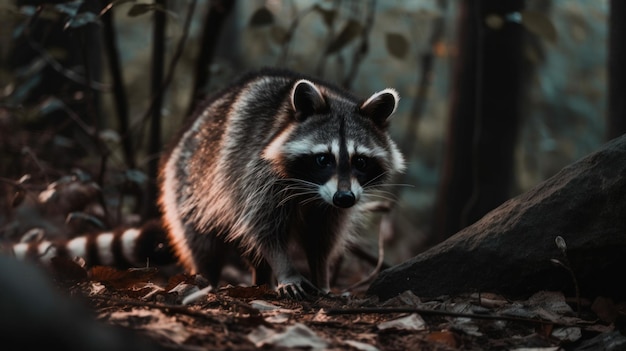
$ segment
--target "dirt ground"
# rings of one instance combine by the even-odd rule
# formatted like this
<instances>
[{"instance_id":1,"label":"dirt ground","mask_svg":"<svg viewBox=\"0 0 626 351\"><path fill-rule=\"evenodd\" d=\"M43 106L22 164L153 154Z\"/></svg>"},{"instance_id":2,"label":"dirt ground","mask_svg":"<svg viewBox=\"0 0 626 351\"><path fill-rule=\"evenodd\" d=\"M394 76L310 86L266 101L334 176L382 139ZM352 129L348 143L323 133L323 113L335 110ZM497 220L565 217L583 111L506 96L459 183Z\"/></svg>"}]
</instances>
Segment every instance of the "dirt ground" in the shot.
<instances>
[{"instance_id":1,"label":"dirt ground","mask_svg":"<svg viewBox=\"0 0 626 351\"><path fill-rule=\"evenodd\" d=\"M212 291L204 287L205 282L197 277L178 274L168 278L155 269L114 270L106 267L96 267L86 272L64 263L59 285L71 295L85 300L100 322L133 331L133 335L146 339L158 349L175 350L248 350L252 349L279 350L295 349L330 350L594 350L584 346L616 331L616 324L601 320L596 315L619 310L609 301L594 301L594 312L589 301L570 301L557 292L541 292L524 301L511 301L494 294L479 294L423 300L409 292L384 302L359 292L351 296L327 296L301 301L279 298L274 291L263 287L240 287L228 286ZM580 312L574 311L581 302Z\"/></svg>"}]
</instances>

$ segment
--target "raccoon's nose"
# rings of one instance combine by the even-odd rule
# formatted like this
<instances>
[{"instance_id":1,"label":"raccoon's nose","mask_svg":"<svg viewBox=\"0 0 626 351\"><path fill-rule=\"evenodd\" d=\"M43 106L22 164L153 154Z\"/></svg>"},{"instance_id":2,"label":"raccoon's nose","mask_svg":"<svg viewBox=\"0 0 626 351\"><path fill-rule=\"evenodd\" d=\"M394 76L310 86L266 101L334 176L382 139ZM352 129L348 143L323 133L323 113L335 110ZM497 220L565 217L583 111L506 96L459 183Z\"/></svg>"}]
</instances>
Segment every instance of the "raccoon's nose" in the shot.
<instances>
[{"instance_id":1,"label":"raccoon's nose","mask_svg":"<svg viewBox=\"0 0 626 351\"><path fill-rule=\"evenodd\" d=\"M353 192L348 190L349 191L338 191L334 194L333 199L333 203L337 206L343 208L348 208L354 205L356 201L355 194L354 196Z\"/></svg>"}]
</instances>

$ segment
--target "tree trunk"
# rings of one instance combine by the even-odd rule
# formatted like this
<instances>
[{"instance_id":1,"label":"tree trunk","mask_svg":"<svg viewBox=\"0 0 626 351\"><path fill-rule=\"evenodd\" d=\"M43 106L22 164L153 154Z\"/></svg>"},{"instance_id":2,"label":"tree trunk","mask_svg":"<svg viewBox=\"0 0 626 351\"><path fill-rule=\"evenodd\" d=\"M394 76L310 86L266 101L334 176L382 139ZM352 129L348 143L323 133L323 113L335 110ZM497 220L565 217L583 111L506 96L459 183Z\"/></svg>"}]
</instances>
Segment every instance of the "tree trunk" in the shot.
<instances>
[{"instance_id":1,"label":"tree trunk","mask_svg":"<svg viewBox=\"0 0 626 351\"><path fill-rule=\"evenodd\" d=\"M106 49L106 58L108 63L113 86L113 94L118 121L119 125L118 129L122 139L122 148L127 167L131 168L135 168L135 155L133 145L134 138L130 135L128 109L127 95L123 79L121 63L120 62L116 36L114 25L114 11L111 9L105 13L102 17L104 36L104 42Z\"/></svg>"},{"instance_id":2,"label":"tree trunk","mask_svg":"<svg viewBox=\"0 0 626 351\"><path fill-rule=\"evenodd\" d=\"M187 113L187 118L192 114L198 102L203 99L206 93L206 88L210 81L210 67L213 61L223 25L226 19L232 11L235 5L235 0L221 0L217 1L210 1L205 18L200 45L200 51L196 60L194 74L195 72L193 91Z\"/></svg>"},{"instance_id":3,"label":"tree trunk","mask_svg":"<svg viewBox=\"0 0 626 351\"><path fill-rule=\"evenodd\" d=\"M508 1L490 0L465 0L460 5L458 55L455 70L446 149L435 212L431 239L434 243L439 242L476 221L509 198L513 177L513 156L521 107L521 96L523 85L523 70L522 41L524 30L519 23L507 20L507 15L520 11L523 7L523 0Z\"/></svg>"},{"instance_id":4,"label":"tree trunk","mask_svg":"<svg viewBox=\"0 0 626 351\"><path fill-rule=\"evenodd\" d=\"M158 170L159 157L158 156L161 150L161 111L163 103L163 91L162 93L165 59L165 39L166 17L165 11L154 11L153 43L151 69L151 97L153 100L151 107L151 112L149 142L148 152L151 157L148 163L148 176L149 180L147 184L146 195L144 205L145 206L144 219L154 218L158 216L158 211L156 203L158 193L156 182ZM164 10L167 9L167 0L156 0L155 4Z\"/></svg>"},{"instance_id":5,"label":"tree trunk","mask_svg":"<svg viewBox=\"0 0 626 351\"><path fill-rule=\"evenodd\" d=\"M610 4L608 50L608 78L609 82L608 97L608 107L607 138L612 139L626 133L626 100L623 95L626 88L626 67L623 66L626 59L626 44L624 36L626 25L622 20L626 14L626 2L619 0L611 0Z\"/></svg>"}]
</instances>

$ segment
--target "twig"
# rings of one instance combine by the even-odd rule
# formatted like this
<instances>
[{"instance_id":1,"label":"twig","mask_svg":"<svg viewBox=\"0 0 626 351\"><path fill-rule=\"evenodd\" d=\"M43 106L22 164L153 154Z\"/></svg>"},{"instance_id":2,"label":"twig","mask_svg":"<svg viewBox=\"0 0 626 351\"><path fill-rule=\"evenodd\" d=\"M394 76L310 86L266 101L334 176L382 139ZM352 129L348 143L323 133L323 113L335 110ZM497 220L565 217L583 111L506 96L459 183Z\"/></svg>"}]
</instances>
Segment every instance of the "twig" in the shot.
<instances>
[{"instance_id":1,"label":"twig","mask_svg":"<svg viewBox=\"0 0 626 351\"><path fill-rule=\"evenodd\" d=\"M371 271L369 275L358 282L354 284L343 290L345 292L354 290L354 289L363 285L372 280L380 271L384 263L384 239L390 236L389 230L390 231L394 230L393 229L389 212L382 215L380 222L378 237L378 259L375 268Z\"/></svg>"},{"instance_id":2,"label":"twig","mask_svg":"<svg viewBox=\"0 0 626 351\"><path fill-rule=\"evenodd\" d=\"M114 22L113 11L104 11L108 9L106 7L101 14L104 26L104 39L111 76L113 83L113 93L119 126L119 132L122 137L121 142L126 163L128 168L135 168L135 161L132 140L129 129L128 105L127 96L122 75L116 36L113 23Z\"/></svg>"},{"instance_id":3,"label":"twig","mask_svg":"<svg viewBox=\"0 0 626 351\"><path fill-rule=\"evenodd\" d=\"M47 173L44 168L43 166L40 162L38 158L32 150L28 147L23 147L21 151L23 155L24 154L25 154L30 157L35 164L35 165L39 170L41 174L44 178L45 183L48 184L50 183Z\"/></svg>"},{"instance_id":4,"label":"twig","mask_svg":"<svg viewBox=\"0 0 626 351\"><path fill-rule=\"evenodd\" d=\"M195 6L198 0L192 0L185 21L183 28L183 33L178 43L167 72L157 96L153 96L149 106L140 120L134 124L132 128L142 127L149 118L156 104L158 98L160 98L171 82L175 68L182 54L189 32L192 16L195 10ZM140 135L136 140L141 140L142 136Z\"/></svg>"},{"instance_id":5,"label":"twig","mask_svg":"<svg viewBox=\"0 0 626 351\"><path fill-rule=\"evenodd\" d=\"M280 67L286 65L290 47L294 34L302 19L309 14L315 10L315 6L311 6L295 17L295 18L290 25L285 36L282 51L277 61L277 66Z\"/></svg>"},{"instance_id":6,"label":"twig","mask_svg":"<svg viewBox=\"0 0 626 351\"><path fill-rule=\"evenodd\" d=\"M186 315L193 317L206 319L214 322L221 323L221 322L209 314L200 311L192 310L187 306L179 305L169 305L133 300L129 300L111 297L91 296L90 299L102 301L107 303L107 305L124 306L128 305L132 306L145 307L153 309L157 309L162 311Z\"/></svg>"},{"instance_id":7,"label":"twig","mask_svg":"<svg viewBox=\"0 0 626 351\"><path fill-rule=\"evenodd\" d=\"M320 57L315 70L317 76L323 77L326 64L328 60L329 55L325 51L327 50L323 51ZM326 25L327 31L326 50L328 47L329 43L331 43L335 37L336 34L334 22L334 15L333 20ZM337 13L339 12L342 0L333 0L334 7L333 11Z\"/></svg>"},{"instance_id":8,"label":"twig","mask_svg":"<svg viewBox=\"0 0 626 351\"><path fill-rule=\"evenodd\" d=\"M110 85L99 82L91 81L90 83L87 79L76 72L66 68L46 51L41 45L33 40L29 26L24 31L24 35L30 47L39 53L40 57L51 67L56 71L70 80L98 91L106 92L110 89ZM44 6L40 6L31 21L35 20L40 14Z\"/></svg>"},{"instance_id":9,"label":"twig","mask_svg":"<svg viewBox=\"0 0 626 351\"><path fill-rule=\"evenodd\" d=\"M446 16L443 12L439 17L433 20L432 30L429 42L428 51L418 57L421 70L421 74L418 79L417 86L417 93L412 105L409 119L402 142L406 159L412 159L412 150L414 150L414 142L420 120L424 113L427 103L427 94L432 84L432 77L436 55L435 54L435 48L445 33L445 22ZM442 12L446 10L446 1L439 0L438 5ZM408 177L408 172L403 175L405 181Z\"/></svg>"},{"instance_id":10,"label":"twig","mask_svg":"<svg viewBox=\"0 0 626 351\"><path fill-rule=\"evenodd\" d=\"M202 92L209 82L211 72L209 68L214 59L215 54L215 50L219 41L220 34L225 20L232 11L235 4L235 0L216 0L210 1L204 21L204 25L200 45L200 50L195 63L193 92L189 104L186 117L189 118L196 106L197 101L202 98Z\"/></svg>"},{"instance_id":11,"label":"twig","mask_svg":"<svg viewBox=\"0 0 626 351\"><path fill-rule=\"evenodd\" d=\"M144 218L149 218L157 216L156 199L156 195L157 191L155 182L152 180L156 179L158 166L158 157L156 157L161 150L161 141L160 137L161 131L160 119L161 119L160 111L163 100L164 93L172 81L174 72L177 64L184 50L185 44L188 37L192 18L195 11L197 0L191 0L186 17L182 34L168 68L167 73L162 81L155 75L160 75L157 68L159 62L153 62L155 68L153 71L153 82L152 99L149 107L141 120L141 125L151 117L152 121L148 154L155 157L148 162L148 176L149 178L144 211ZM163 33L159 34L159 25L155 24L155 45L164 45L164 38L159 38ZM155 56L164 53L164 47L155 47L154 51L155 59L160 59ZM155 15L155 18L162 18L165 22L165 12L158 11ZM165 0L163 2L161 6L165 9ZM163 21L162 27L166 26Z\"/></svg>"},{"instance_id":12,"label":"twig","mask_svg":"<svg viewBox=\"0 0 626 351\"><path fill-rule=\"evenodd\" d=\"M556 259L551 259L552 263L567 270L573 282L575 290L575 295L577 307L577 315L579 318L582 304L581 300L579 284L575 274L571 266L567 252L567 246L565 241L563 237L557 236L555 239L555 243L561 252L563 257L563 261Z\"/></svg>"},{"instance_id":13,"label":"twig","mask_svg":"<svg viewBox=\"0 0 626 351\"><path fill-rule=\"evenodd\" d=\"M546 325L555 325L569 327L578 326L574 323L557 322L540 319L507 316L503 316L484 314L475 314L461 313L446 311L434 310L418 308L403 307L397 308L389 308L365 307L363 308L329 309L324 312L328 315L359 314L381 314L404 313L416 313L424 315L432 315L452 317L477 319L492 320L499 320L519 322Z\"/></svg>"},{"instance_id":14,"label":"twig","mask_svg":"<svg viewBox=\"0 0 626 351\"><path fill-rule=\"evenodd\" d=\"M166 22L167 0L155 0L155 6L164 11L154 11L154 17L152 41L152 49L150 79L150 93L152 100L146 115L143 117L149 117L148 155L157 155L161 149L161 129L162 116L161 112L163 104L164 89L165 85L163 79L163 75L165 63L165 38ZM154 180L157 178L158 168L158 160L155 158L149 160L147 164L147 169L148 181L146 182L145 195L147 200L144 204L142 214L144 219L156 217L157 213L156 204L156 196L157 188Z\"/></svg>"},{"instance_id":15,"label":"twig","mask_svg":"<svg viewBox=\"0 0 626 351\"><path fill-rule=\"evenodd\" d=\"M92 133L88 134L94 144L100 153L101 157L100 168L96 183L103 186L107 160L110 152L100 137L100 123L96 109L94 105L94 93L92 89L88 88L85 90L85 103L86 101L85 111L91 118L91 129ZM84 26L78 30L78 39L81 49L83 64L85 72L85 79L88 87L92 85L93 80L91 76L92 69L87 49L89 44L85 41L88 34L89 26Z\"/></svg>"},{"instance_id":16,"label":"twig","mask_svg":"<svg viewBox=\"0 0 626 351\"><path fill-rule=\"evenodd\" d=\"M361 42L359 46L356 50L353 56L351 65L350 70L343 81L343 85L346 89L350 89L353 82L357 74L360 65L363 59L367 55L369 48L369 34L371 31L374 24L374 20L376 11L376 0L371 0L369 7L369 10L367 18L361 34Z\"/></svg>"}]
</instances>

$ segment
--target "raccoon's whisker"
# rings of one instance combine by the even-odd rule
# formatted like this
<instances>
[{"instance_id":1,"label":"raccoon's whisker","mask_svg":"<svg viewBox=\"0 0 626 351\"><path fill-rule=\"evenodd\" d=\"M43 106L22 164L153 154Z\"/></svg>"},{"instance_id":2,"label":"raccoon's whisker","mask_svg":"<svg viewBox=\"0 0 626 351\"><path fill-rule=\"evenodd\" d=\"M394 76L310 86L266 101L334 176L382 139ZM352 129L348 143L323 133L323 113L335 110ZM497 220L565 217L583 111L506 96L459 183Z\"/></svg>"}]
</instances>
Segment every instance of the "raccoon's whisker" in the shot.
<instances>
[{"instance_id":1,"label":"raccoon's whisker","mask_svg":"<svg viewBox=\"0 0 626 351\"><path fill-rule=\"evenodd\" d=\"M384 176L390 172L384 172L373 178L361 186L364 188L368 186L375 181L380 178Z\"/></svg>"},{"instance_id":2,"label":"raccoon's whisker","mask_svg":"<svg viewBox=\"0 0 626 351\"><path fill-rule=\"evenodd\" d=\"M294 182L286 185L285 188L296 188L313 189L317 188L317 185L313 183L304 182L300 182L298 183Z\"/></svg>"},{"instance_id":3,"label":"raccoon's whisker","mask_svg":"<svg viewBox=\"0 0 626 351\"><path fill-rule=\"evenodd\" d=\"M309 195L313 195L317 194L317 191L314 191L310 189L301 189L301 191L294 192L290 194L285 197L286 200L289 200L296 197L300 196Z\"/></svg>"},{"instance_id":4,"label":"raccoon's whisker","mask_svg":"<svg viewBox=\"0 0 626 351\"><path fill-rule=\"evenodd\" d=\"M278 183L278 185L286 187L286 188L294 186L300 186L313 188L314 187L318 185L316 184L308 181L296 179L292 179L291 178L287 179L280 179L274 183Z\"/></svg>"},{"instance_id":5,"label":"raccoon's whisker","mask_svg":"<svg viewBox=\"0 0 626 351\"><path fill-rule=\"evenodd\" d=\"M305 183L307 182L294 183L296 182L288 184L278 191L279 194L283 194L287 192L296 191L314 191L318 188L316 184L315 187L313 183Z\"/></svg>"},{"instance_id":6,"label":"raccoon's whisker","mask_svg":"<svg viewBox=\"0 0 626 351\"><path fill-rule=\"evenodd\" d=\"M306 204L316 199L314 198L316 197L312 197L308 196L303 200L299 201L298 204ZM281 201L279 205L282 206L289 200L285 199L286 200Z\"/></svg>"},{"instance_id":7,"label":"raccoon's whisker","mask_svg":"<svg viewBox=\"0 0 626 351\"><path fill-rule=\"evenodd\" d=\"M302 179L292 178L283 178L278 180L278 181L283 182L289 182L299 184L305 184L309 185L313 187L317 187L318 185L318 184L308 181Z\"/></svg>"},{"instance_id":8,"label":"raccoon's whisker","mask_svg":"<svg viewBox=\"0 0 626 351\"><path fill-rule=\"evenodd\" d=\"M388 201L392 203L397 203L398 201L396 198L389 196L381 194L371 193L368 194L363 197L369 198L367 199L372 198L380 199Z\"/></svg>"},{"instance_id":9,"label":"raccoon's whisker","mask_svg":"<svg viewBox=\"0 0 626 351\"><path fill-rule=\"evenodd\" d=\"M396 183L384 183L386 184L381 184L378 186L385 187L389 186L406 187L415 187L415 185L414 184Z\"/></svg>"},{"instance_id":10,"label":"raccoon's whisker","mask_svg":"<svg viewBox=\"0 0 626 351\"><path fill-rule=\"evenodd\" d=\"M309 190L310 191L306 191L296 192L291 194L282 199L278 204L278 206L281 206L285 204L289 201L293 199L301 196L312 195L317 195L317 193L318 192ZM315 198L315 196L307 196L307 199L306 199L302 201L305 201L312 198Z\"/></svg>"},{"instance_id":11,"label":"raccoon's whisker","mask_svg":"<svg viewBox=\"0 0 626 351\"><path fill-rule=\"evenodd\" d=\"M387 188L383 185L372 185L363 189L366 189L368 193L374 192L373 193L379 192L377 193L383 193L391 195L395 195L394 193L386 189Z\"/></svg>"},{"instance_id":12,"label":"raccoon's whisker","mask_svg":"<svg viewBox=\"0 0 626 351\"><path fill-rule=\"evenodd\" d=\"M393 201L397 201L397 194L394 193L390 191L384 190L384 187L369 187L367 193L366 191L366 195L370 195L380 197L386 197L390 199L393 199Z\"/></svg>"},{"instance_id":13,"label":"raccoon's whisker","mask_svg":"<svg viewBox=\"0 0 626 351\"><path fill-rule=\"evenodd\" d=\"M388 193L392 193L389 191L383 189L387 189L389 185L393 186L402 187L402 186L407 187L414 187L413 185L407 184L377 184L373 185L368 185L367 187L363 187L369 191L384 191Z\"/></svg>"},{"instance_id":14,"label":"raccoon's whisker","mask_svg":"<svg viewBox=\"0 0 626 351\"><path fill-rule=\"evenodd\" d=\"M285 196L290 199L296 196L310 194L316 194L318 190L308 187L290 187L283 189L279 192L281 196Z\"/></svg>"},{"instance_id":15,"label":"raccoon's whisker","mask_svg":"<svg viewBox=\"0 0 626 351\"><path fill-rule=\"evenodd\" d=\"M312 191L312 189L310 188L299 186L288 186L286 187L285 187L278 192L278 194L283 195L286 193L292 192L305 191L305 192Z\"/></svg>"},{"instance_id":16,"label":"raccoon's whisker","mask_svg":"<svg viewBox=\"0 0 626 351\"><path fill-rule=\"evenodd\" d=\"M314 197L308 197L308 198L303 200L298 203L301 205L305 205L318 200L320 200L322 199L318 196Z\"/></svg>"},{"instance_id":17,"label":"raccoon's whisker","mask_svg":"<svg viewBox=\"0 0 626 351\"><path fill-rule=\"evenodd\" d=\"M298 197L299 195L299 193L295 193L281 199L281 201L277 204L277 208L278 207L282 206L292 199Z\"/></svg>"},{"instance_id":18,"label":"raccoon's whisker","mask_svg":"<svg viewBox=\"0 0 626 351\"><path fill-rule=\"evenodd\" d=\"M392 198L396 198L398 196L395 193L378 188L374 189L375 188L369 188L367 192L364 193L367 195L377 195L382 196L380 195L388 196Z\"/></svg>"}]
</instances>

